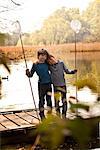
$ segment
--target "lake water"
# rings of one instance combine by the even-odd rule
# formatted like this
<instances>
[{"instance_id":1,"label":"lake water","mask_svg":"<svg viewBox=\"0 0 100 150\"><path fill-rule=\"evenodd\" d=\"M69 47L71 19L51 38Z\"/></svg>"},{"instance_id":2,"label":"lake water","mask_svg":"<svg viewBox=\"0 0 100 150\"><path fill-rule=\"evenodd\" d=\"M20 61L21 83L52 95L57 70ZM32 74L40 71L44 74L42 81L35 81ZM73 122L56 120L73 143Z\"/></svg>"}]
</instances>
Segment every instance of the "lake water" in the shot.
<instances>
[{"instance_id":1,"label":"lake water","mask_svg":"<svg viewBox=\"0 0 100 150\"><path fill-rule=\"evenodd\" d=\"M0 100L0 111L16 110L29 109L34 108L34 105L32 96L31 92L28 78L25 74L25 64L22 60L22 62L13 63L10 65L11 73L12 74L8 74L8 73L2 65L0 67L0 74L3 78L4 77L8 76L8 81L6 80L2 80L2 97ZM95 103L96 99L97 99L97 95L92 93L91 90L86 87L85 88L79 91L78 92L78 99L79 101L92 104ZM36 104L37 108L38 106L38 100L39 102L38 95L38 77L35 73L32 79L31 77L32 88L33 88L34 97ZM75 91L76 88L68 84L67 97L68 99L69 97L70 96L75 96L76 92ZM29 70L31 68L32 64L32 63L30 60L28 63ZM53 101L53 96L52 99ZM54 101L53 104L54 106Z\"/></svg>"}]
</instances>

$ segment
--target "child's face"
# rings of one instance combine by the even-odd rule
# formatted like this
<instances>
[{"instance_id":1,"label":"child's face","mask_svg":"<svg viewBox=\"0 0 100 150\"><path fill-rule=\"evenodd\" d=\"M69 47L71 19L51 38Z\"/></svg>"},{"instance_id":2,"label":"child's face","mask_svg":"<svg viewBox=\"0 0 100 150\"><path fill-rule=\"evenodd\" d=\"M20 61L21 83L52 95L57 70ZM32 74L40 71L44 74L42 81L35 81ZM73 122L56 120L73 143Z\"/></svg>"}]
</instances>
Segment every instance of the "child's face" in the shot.
<instances>
[{"instance_id":1,"label":"child's face","mask_svg":"<svg viewBox=\"0 0 100 150\"><path fill-rule=\"evenodd\" d=\"M40 60L38 61L45 62L47 58L47 55L44 54L40 54L38 58Z\"/></svg>"}]
</instances>

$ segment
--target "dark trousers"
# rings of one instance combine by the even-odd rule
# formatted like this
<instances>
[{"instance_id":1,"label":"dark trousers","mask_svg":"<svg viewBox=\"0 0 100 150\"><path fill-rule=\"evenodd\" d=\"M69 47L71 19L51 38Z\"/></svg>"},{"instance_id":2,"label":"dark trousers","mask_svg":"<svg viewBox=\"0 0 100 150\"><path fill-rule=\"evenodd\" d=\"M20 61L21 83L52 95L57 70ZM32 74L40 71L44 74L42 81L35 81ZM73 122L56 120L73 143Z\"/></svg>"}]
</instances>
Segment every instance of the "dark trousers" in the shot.
<instances>
[{"instance_id":1,"label":"dark trousers","mask_svg":"<svg viewBox=\"0 0 100 150\"><path fill-rule=\"evenodd\" d=\"M45 97L46 97L47 105L50 109L51 111L52 107L51 94L52 90L51 85L50 83L46 84L42 84L38 83L38 87L39 97L39 114L41 118L41 119L45 118L44 111Z\"/></svg>"},{"instance_id":2,"label":"dark trousers","mask_svg":"<svg viewBox=\"0 0 100 150\"><path fill-rule=\"evenodd\" d=\"M66 93L67 89L66 91L66 86L54 86L54 90L55 96L54 95L55 99L55 106L57 114L58 115L60 116L60 108L59 104L60 100L60 97L61 95L62 105L62 117L65 118L66 118L67 106L67 100ZM58 94L60 93L60 95Z\"/></svg>"}]
</instances>

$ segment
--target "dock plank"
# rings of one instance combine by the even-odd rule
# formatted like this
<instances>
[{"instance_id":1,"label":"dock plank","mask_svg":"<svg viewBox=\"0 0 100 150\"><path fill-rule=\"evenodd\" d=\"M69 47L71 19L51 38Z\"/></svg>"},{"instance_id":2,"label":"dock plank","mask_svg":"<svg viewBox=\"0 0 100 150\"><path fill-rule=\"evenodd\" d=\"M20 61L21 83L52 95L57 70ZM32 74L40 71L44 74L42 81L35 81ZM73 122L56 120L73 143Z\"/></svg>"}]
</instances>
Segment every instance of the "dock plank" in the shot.
<instances>
[{"instance_id":1,"label":"dock plank","mask_svg":"<svg viewBox=\"0 0 100 150\"><path fill-rule=\"evenodd\" d=\"M20 112L22 113L16 113L16 115L17 115L23 119L24 119L28 122L35 125L39 124L39 120L35 118L29 114L25 112Z\"/></svg>"},{"instance_id":2,"label":"dock plank","mask_svg":"<svg viewBox=\"0 0 100 150\"><path fill-rule=\"evenodd\" d=\"M31 111L29 112L25 112L28 114L38 119L37 112L35 111ZM39 112L38 113L39 115Z\"/></svg>"},{"instance_id":3,"label":"dock plank","mask_svg":"<svg viewBox=\"0 0 100 150\"><path fill-rule=\"evenodd\" d=\"M4 127L8 129L17 128L18 126L14 123L8 119L3 115L0 115L0 122ZM3 128L2 127L2 129L3 129Z\"/></svg>"},{"instance_id":4,"label":"dock plank","mask_svg":"<svg viewBox=\"0 0 100 150\"><path fill-rule=\"evenodd\" d=\"M13 121L19 126L23 128L24 127L33 126L27 122L14 114L7 114L6 117Z\"/></svg>"},{"instance_id":5,"label":"dock plank","mask_svg":"<svg viewBox=\"0 0 100 150\"><path fill-rule=\"evenodd\" d=\"M38 119L36 111L32 111L28 112L25 112L28 114L37 118ZM48 114L48 109L44 109L46 110L44 112L46 117ZM54 108L52 110L52 114L55 115L56 115L56 112ZM38 113L39 115L39 110ZM40 119L40 118L39 117L39 119Z\"/></svg>"},{"instance_id":6,"label":"dock plank","mask_svg":"<svg viewBox=\"0 0 100 150\"><path fill-rule=\"evenodd\" d=\"M0 126L0 131L4 131L7 130L4 126L3 127L1 123Z\"/></svg>"}]
</instances>

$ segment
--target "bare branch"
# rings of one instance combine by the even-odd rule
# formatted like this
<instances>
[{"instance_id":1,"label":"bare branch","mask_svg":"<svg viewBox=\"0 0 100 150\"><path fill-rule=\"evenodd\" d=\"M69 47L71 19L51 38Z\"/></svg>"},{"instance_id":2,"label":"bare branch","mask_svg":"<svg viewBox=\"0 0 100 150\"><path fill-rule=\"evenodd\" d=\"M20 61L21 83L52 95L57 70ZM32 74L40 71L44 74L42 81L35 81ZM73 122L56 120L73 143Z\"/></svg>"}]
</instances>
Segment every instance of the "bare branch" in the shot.
<instances>
[{"instance_id":1,"label":"bare branch","mask_svg":"<svg viewBox=\"0 0 100 150\"><path fill-rule=\"evenodd\" d=\"M11 0L12 3L18 6L21 6L21 4L14 2L16 1Z\"/></svg>"}]
</instances>

